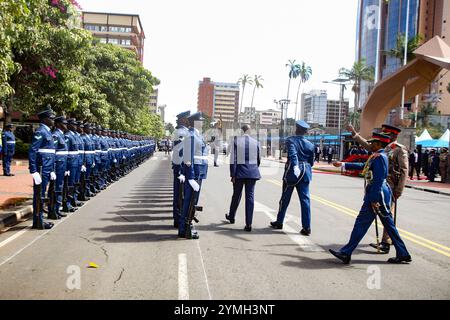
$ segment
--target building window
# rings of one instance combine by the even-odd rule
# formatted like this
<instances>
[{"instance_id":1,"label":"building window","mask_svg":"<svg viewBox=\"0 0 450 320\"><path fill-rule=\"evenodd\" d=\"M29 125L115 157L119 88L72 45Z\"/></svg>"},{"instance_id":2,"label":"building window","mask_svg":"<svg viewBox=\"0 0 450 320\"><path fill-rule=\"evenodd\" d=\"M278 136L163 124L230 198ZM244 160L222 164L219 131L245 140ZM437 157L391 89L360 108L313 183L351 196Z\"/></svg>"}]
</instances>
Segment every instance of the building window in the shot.
<instances>
[{"instance_id":1,"label":"building window","mask_svg":"<svg viewBox=\"0 0 450 320\"><path fill-rule=\"evenodd\" d=\"M99 38L100 42L103 43L107 43L107 39L105 38Z\"/></svg>"},{"instance_id":2,"label":"building window","mask_svg":"<svg viewBox=\"0 0 450 320\"><path fill-rule=\"evenodd\" d=\"M118 39L110 38L108 42L114 44L119 44L119 40Z\"/></svg>"}]
</instances>

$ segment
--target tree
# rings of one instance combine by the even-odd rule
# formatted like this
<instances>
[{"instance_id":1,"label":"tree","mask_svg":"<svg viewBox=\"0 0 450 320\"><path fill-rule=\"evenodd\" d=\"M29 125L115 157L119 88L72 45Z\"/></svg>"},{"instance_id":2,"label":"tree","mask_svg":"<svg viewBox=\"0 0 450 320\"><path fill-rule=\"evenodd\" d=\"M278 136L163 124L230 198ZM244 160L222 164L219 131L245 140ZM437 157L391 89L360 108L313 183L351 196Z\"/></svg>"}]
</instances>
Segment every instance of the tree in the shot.
<instances>
[{"instance_id":1,"label":"tree","mask_svg":"<svg viewBox=\"0 0 450 320\"><path fill-rule=\"evenodd\" d=\"M262 81L264 80L261 75L255 75L253 80L254 82L253 94L252 95L251 108L253 108L254 97L255 95L256 89L263 88L263 86Z\"/></svg>"},{"instance_id":2,"label":"tree","mask_svg":"<svg viewBox=\"0 0 450 320\"><path fill-rule=\"evenodd\" d=\"M424 128L427 128L429 125L429 116L437 114L437 107L431 103L427 103L422 105L419 112L418 111L417 119L421 121Z\"/></svg>"},{"instance_id":3,"label":"tree","mask_svg":"<svg viewBox=\"0 0 450 320\"><path fill-rule=\"evenodd\" d=\"M171 136L172 134L175 130L175 129L172 123L167 123L165 126L165 130L168 130L170 133Z\"/></svg>"},{"instance_id":4,"label":"tree","mask_svg":"<svg viewBox=\"0 0 450 320\"><path fill-rule=\"evenodd\" d=\"M300 70L300 66L294 62L297 60L288 60L288 62L285 66L289 68L289 72L288 74L289 78L288 85L287 94L287 98L285 99L289 100L289 96L290 90L291 79L296 79L299 75Z\"/></svg>"},{"instance_id":5,"label":"tree","mask_svg":"<svg viewBox=\"0 0 450 320\"><path fill-rule=\"evenodd\" d=\"M249 84L251 85L253 82L249 75L248 74L244 74L240 79L239 77L238 84L240 84L242 87L242 92L241 103L240 105L238 117L239 117L239 115L242 111L243 102L244 98L245 90L246 85Z\"/></svg>"},{"instance_id":6,"label":"tree","mask_svg":"<svg viewBox=\"0 0 450 320\"><path fill-rule=\"evenodd\" d=\"M389 56L394 57L403 62L405 51L405 34L399 33L396 40L396 46L390 50L384 52ZM421 44L423 39L421 35L418 34L413 37L408 39L407 48L407 62L409 62L415 58L414 52Z\"/></svg>"},{"instance_id":7,"label":"tree","mask_svg":"<svg viewBox=\"0 0 450 320\"><path fill-rule=\"evenodd\" d=\"M306 65L305 62L302 61L300 65L299 66L299 73L300 79L297 92L296 103L295 114L294 119L297 120L298 113L298 104L299 100L298 100L301 87L302 84L308 81L312 74L312 69L311 67Z\"/></svg>"},{"instance_id":8,"label":"tree","mask_svg":"<svg viewBox=\"0 0 450 320\"><path fill-rule=\"evenodd\" d=\"M358 131L360 127L360 120L361 112L357 111L352 111L354 112L349 112L348 119L347 117L346 125L353 125L356 130Z\"/></svg>"},{"instance_id":9,"label":"tree","mask_svg":"<svg viewBox=\"0 0 450 320\"><path fill-rule=\"evenodd\" d=\"M348 79L352 81L353 83L352 91L355 93L355 101L354 99L355 107L355 111L361 110L359 105L361 90L361 81L374 81L374 68L366 65L365 59L361 59L360 61L355 62L351 69L341 68L339 71L339 75Z\"/></svg>"}]
</instances>

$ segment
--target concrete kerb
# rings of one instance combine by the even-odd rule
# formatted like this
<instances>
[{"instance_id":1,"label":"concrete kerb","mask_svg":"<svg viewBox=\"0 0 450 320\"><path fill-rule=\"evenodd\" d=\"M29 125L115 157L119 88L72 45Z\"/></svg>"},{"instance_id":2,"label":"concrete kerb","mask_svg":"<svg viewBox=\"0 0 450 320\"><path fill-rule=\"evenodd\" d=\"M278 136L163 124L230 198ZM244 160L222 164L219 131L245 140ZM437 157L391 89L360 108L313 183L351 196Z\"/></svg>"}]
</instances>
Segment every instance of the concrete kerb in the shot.
<instances>
[{"instance_id":1,"label":"concrete kerb","mask_svg":"<svg viewBox=\"0 0 450 320\"><path fill-rule=\"evenodd\" d=\"M25 219L27 219L32 216L33 208L31 202L32 201L27 201L25 206L23 206L18 209L14 211L6 210L2 212L0 212L0 231L8 227L10 227L20 222Z\"/></svg>"}]
</instances>

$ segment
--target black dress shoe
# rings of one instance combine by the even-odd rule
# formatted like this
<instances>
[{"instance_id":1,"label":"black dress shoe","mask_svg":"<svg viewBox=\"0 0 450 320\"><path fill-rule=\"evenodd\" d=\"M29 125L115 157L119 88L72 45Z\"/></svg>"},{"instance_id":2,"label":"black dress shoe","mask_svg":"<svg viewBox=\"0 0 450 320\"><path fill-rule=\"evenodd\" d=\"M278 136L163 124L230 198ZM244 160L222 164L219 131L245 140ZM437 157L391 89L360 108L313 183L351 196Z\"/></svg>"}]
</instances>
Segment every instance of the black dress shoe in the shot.
<instances>
[{"instance_id":1,"label":"black dress shoe","mask_svg":"<svg viewBox=\"0 0 450 320\"><path fill-rule=\"evenodd\" d=\"M247 226L247 224L244 229L245 231L250 232L252 231L252 227L251 226Z\"/></svg>"},{"instance_id":2,"label":"black dress shoe","mask_svg":"<svg viewBox=\"0 0 450 320\"><path fill-rule=\"evenodd\" d=\"M235 223L235 219L230 217L227 213L225 216L225 218L231 223L229 224L234 224Z\"/></svg>"},{"instance_id":3,"label":"black dress shoe","mask_svg":"<svg viewBox=\"0 0 450 320\"><path fill-rule=\"evenodd\" d=\"M402 257L389 258L387 262L390 263L396 264L400 264L404 262L408 263L411 262L412 262L411 256L409 255Z\"/></svg>"},{"instance_id":4,"label":"black dress shoe","mask_svg":"<svg viewBox=\"0 0 450 320\"><path fill-rule=\"evenodd\" d=\"M388 254L390 250L390 245L386 243L380 243L380 245L378 245L375 243L371 243L370 246L378 250L380 254Z\"/></svg>"},{"instance_id":5,"label":"black dress shoe","mask_svg":"<svg viewBox=\"0 0 450 320\"><path fill-rule=\"evenodd\" d=\"M67 214L63 213L64 212L60 212L59 211L58 216L62 218L63 217L67 217Z\"/></svg>"},{"instance_id":6,"label":"black dress shoe","mask_svg":"<svg viewBox=\"0 0 450 320\"><path fill-rule=\"evenodd\" d=\"M53 220L59 220L60 218L58 215L54 214L49 214L48 217L48 219Z\"/></svg>"},{"instance_id":7,"label":"black dress shoe","mask_svg":"<svg viewBox=\"0 0 450 320\"><path fill-rule=\"evenodd\" d=\"M173 225L175 229L176 227L178 230L179 224L179 223L175 221L174 221Z\"/></svg>"},{"instance_id":8,"label":"black dress shoe","mask_svg":"<svg viewBox=\"0 0 450 320\"><path fill-rule=\"evenodd\" d=\"M9 173L11 174L4 174L4 176L14 176L16 175Z\"/></svg>"},{"instance_id":9,"label":"black dress shoe","mask_svg":"<svg viewBox=\"0 0 450 320\"><path fill-rule=\"evenodd\" d=\"M351 256L347 255L337 251L330 249L329 248L329 252L337 258L341 260L344 264L349 264L351 260Z\"/></svg>"},{"instance_id":10,"label":"black dress shoe","mask_svg":"<svg viewBox=\"0 0 450 320\"><path fill-rule=\"evenodd\" d=\"M276 221L272 221L274 222L270 222L271 227L273 227L275 229L281 229L283 228L283 224L280 223Z\"/></svg>"},{"instance_id":11,"label":"black dress shoe","mask_svg":"<svg viewBox=\"0 0 450 320\"><path fill-rule=\"evenodd\" d=\"M310 236L311 232L311 229L304 229L304 228L300 231L300 235L301 234L305 236Z\"/></svg>"}]
</instances>

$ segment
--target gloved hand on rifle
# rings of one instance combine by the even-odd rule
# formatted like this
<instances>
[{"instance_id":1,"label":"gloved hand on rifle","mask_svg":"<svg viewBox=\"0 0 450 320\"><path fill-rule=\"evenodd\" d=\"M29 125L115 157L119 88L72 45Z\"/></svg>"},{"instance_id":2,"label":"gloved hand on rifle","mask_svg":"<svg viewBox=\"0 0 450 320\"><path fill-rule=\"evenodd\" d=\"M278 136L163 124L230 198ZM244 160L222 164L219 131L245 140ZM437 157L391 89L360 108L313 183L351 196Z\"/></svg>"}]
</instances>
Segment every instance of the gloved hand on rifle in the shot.
<instances>
[{"instance_id":1,"label":"gloved hand on rifle","mask_svg":"<svg viewBox=\"0 0 450 320\"><path fill-rule=\"evenodd\" d=\"M87 169L86 168L83 164L81 167L81 172L86 172Z\"/></svg>"},{"instance_id":2,"label":"gloved hand on rifle","mask_svg":"<svg viewBox=\"0 0 450 320\"><path fill-rule=\"evenodd\" d=\"M53 180L51 181L56 180L56 176L55 172L51 172L50 175L50 180Z\"/></svg>"},{"instance_id":3,"label":"gloved hand on rifle","mask_svg":"<svg viewBox=\"0 0 450 320\"><path fill-rule=\"evenodd\" d=\"M31 174L33 178L35 185L40 185L42 183L42 179L39 173L37 172Z\"/></svg>"},{"instance_id":4,"label":"gloved hand on rifle","mask_svg":"<svg viewBox=\"0 0 450 320\"><path fill-rule=\"evenodd\" d=\"M200 190L200 186L195 180L191 179L192 180L188 180L189 183L194 191L197 192Z\"/></svg>"},{"instance_id":5,"label":"gloved hand on rifle","mask_svg":"<svg viewBox=\"0 0 450 320\"><path fill-rule=\"evenodd\" d=\"M117 160L115 159L114 158L113 163L117 163Z\"/></svg>"},{"instance_id":6,"label":"gloved hand on rifle","mask_svg":"<svg viewBox=\"0 0 450 320\"><path fill-rule=\"evenodd\" d=\"M68 170L69 171L65 171L64 176L70 176L70 171Z\"/></svg>"},{"instance_id":7,"label":"gloved hand on rifle","mask_svg":"<svg viewBox=\"0 0 450 320\"><path fill-rule=\"evenodd\" d=\"M180 183L184 183L185 181L185 176L181 174L178 176L178 178L180 182Z\"/></svg>"},{"instance_id":8,"label":"gloved hand on rifle","mask_svg":"<svg viewBox=\"0 0 450 320\"><path fill-rule=\"evenodd\" d=\"M95 162L94 162L91 167L92 168L96 167L95 166Z\"/></svg>"}]
</instances>

